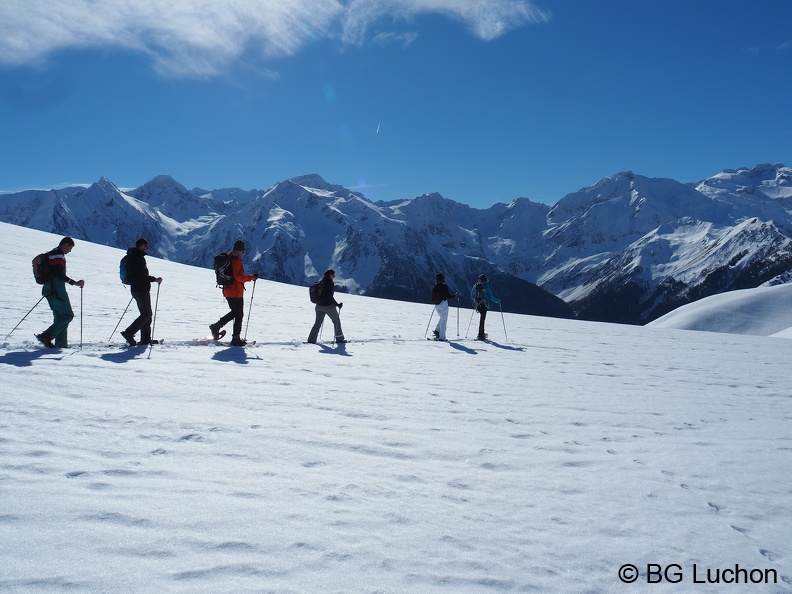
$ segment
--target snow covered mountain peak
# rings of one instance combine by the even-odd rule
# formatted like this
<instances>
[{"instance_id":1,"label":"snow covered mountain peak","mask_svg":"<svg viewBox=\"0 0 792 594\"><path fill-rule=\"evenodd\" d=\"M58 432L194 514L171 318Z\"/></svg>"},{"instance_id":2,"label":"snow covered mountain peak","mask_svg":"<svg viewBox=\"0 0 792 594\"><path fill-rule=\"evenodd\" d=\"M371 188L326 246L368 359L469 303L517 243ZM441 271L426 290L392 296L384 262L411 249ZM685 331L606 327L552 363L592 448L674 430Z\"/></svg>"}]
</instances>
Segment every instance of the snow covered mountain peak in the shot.
<instances>
[{"instance_id":1,"label":"snow covered mountain peak","mask_svg":"<svg viewBox=\"0 0 792 594\"><path fill-rule=\"evenodd\" d=\"M90 186L88 188L94 187L98 188L103 192L109 194L119 192L118 188L113 182L102 176L99 180Z\"/></svg>"},{"instance_id":2,"label":"snow covered mountain peak","mask_svg":"<svg viewBox=\"0 0 792 594\"><path fill-rule=\"evenodd\" d=\"M353 191L341 185L331 184L327 182L318 174L309 174L291 178L287 181L302 187L306 190L321 195L333 195L346 198L351 197L362 198L367 200L362 194Z\"/></svg>"},{"instance_id":3,"label":"snow covered mountain peak","mask_svg":"<svg viewBox=\"0 0 792 594\"><path fill-rule=\"evenodd\" d=\"M507 311L569 317L573 311L557 297L567 300L581 318L641 324L689 301L722 291L784 281L792 276L792 170L779 163L725 171L696 185L623 171L564 197L553 207L521 198L480 210L445 198L440 193L426 193L412 199L376 203L345 187L329 183L316 173L280 181L265 191L230 188L219 190L187 189L171 177L163 174L126 193L104 178L91 186L48 191L33 190L0 197L0 220L122 248L132 245L138 236L148 237L155 253L179 262L208 267L216 253L228 250L240 238L248 244L247 265L266 279L305 285L332 266L337 272L337 283L353 293L426 302L436 272L443 271L450 285L463 289L482 272L492 278Z\"/></svg>"},{"instance_id":4,"label":"snow covered mountain peak","mask_svg":"<svg viewBox=\"0 0 792 594\"><path fill-rule=\"evenodd\" d=\"M743 168L736 170L726 170L699 183L696 187L699 192L714 198L732 195L750 200L752 196L756 194L760 200L766 198L777 200L792 199L792 169L780 163L773 164L761 164L749 169Z\"/></svg>"}]
</instances>

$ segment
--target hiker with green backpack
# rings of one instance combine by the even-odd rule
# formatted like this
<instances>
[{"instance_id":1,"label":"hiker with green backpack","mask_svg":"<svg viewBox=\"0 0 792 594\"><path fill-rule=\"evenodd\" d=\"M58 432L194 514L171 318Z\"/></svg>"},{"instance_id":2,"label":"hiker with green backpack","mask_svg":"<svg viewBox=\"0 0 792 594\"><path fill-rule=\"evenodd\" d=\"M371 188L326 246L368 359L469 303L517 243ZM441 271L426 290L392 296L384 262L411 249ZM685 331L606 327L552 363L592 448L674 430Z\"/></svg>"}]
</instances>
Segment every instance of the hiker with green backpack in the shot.
<instances>
[{"instance_id":1,"label":"hiker with green backpack","mask_svg":"<svg viewBox=\"0 0 792 594\"><path fill-rule=\"evenodd\" d=\"M492 308L492 305L500 303L500 300L494 296L486 275L482 273L478 278L477 282L472 287L470 296L473 301L475 309L480 315L480 319L477 340L486 340L487 336L485 332L485 323L487 311Z\"/></svg>"}]
</instances>

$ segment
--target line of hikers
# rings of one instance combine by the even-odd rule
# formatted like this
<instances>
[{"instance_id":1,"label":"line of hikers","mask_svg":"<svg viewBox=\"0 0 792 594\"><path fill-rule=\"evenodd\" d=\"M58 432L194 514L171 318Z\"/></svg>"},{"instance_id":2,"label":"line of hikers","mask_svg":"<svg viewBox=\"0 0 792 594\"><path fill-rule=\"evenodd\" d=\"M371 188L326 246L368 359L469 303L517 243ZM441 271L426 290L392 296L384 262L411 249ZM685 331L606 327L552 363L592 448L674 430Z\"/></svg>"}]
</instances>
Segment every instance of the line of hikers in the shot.
<instances>
[{"instance_id":1,"label":"line of hikers","mask_svg":"<svg viewBox=\"0 0 792 594\"><path fill-rule=\"evenodd\" d=\"M57 247L33 259L33 271L53 314L53 323L43 332L34 336L47 348L68 348L68 327L74 316L65 284L84 288L85 281L71 279L66 273L66 257L76 245L72 237L63 237ZM159 341L152 338L152 313L151 292L152 283L162 284L163 278L150 275L146 261L150 243L141 237L121 261L121 280L128 285L139 312L138 316L121 334L130 346L155 344ZM246 340L240 335L244 316L244 283L258 280L259 274L246 274L242 260L246 249L243 241L237 239L231 251L215 258L215 270L230 310L209 328L214 340L220 340L226 333L223 327L233 321L231 346L245 346ZM339 316L343 304L335 300L334 269L327 269L320 280L311 287L311 301L315 303L315 321L309 333L307 343L316 343L325 315L333 322L335 343L346 343ZM460 297L458 291L452 294L442 273L437 273L432 291L432 300L438 321L433 332L435 340L445 341L450 299ZM484 330L487 311L500 302L493 294L486 275L482 274L472 288L470 296L480 317L477 340L485 340L487 336Z\"/></svg>"},{"instance_id":2,"label":"line of hikers","mask_svg":"<svg viewBox=\"0 0 792 594\"><path fill-rule=\"evenodd\" d=\"M435 284L432 290L432 301L435 305L434 311L438 314L438 321L433 332L434 340L447 341L446 333L450 299L459 297L461 292L457 291L452 294L445 281L443 273L437 273L435 277ZM488 337L485 331L485 322L487 313L493 304L499 304L500 300L494 296L486 274L481 274L471 289L470 296L476 310L480 316L477 340L484 340Z\"/></svg>"}]
</instances>

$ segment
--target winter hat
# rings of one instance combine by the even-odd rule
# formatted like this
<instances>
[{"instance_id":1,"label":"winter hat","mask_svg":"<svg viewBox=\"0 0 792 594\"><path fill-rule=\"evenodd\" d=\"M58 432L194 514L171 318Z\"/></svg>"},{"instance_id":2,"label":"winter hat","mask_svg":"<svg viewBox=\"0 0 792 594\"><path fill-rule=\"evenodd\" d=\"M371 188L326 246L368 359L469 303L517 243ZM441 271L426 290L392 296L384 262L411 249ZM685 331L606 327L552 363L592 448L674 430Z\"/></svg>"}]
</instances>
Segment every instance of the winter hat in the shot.
<instances>
[{"instance_id":1,"label":"winter hat","mask_svg":"<svg viewBox=\"0 0 792 594\"><path fill-rule=\"evenodd\" d=\"M481 274L478 278L479 281L483 282L487 282L488 280L487 276L485 274Z\"/></svg>"},{"instance_id":2,"label":"winter hat","mask_svg":"<svg viewBox=\"0 0 792 594\"><path fill-rule=\"evenodd\" d=\"M445 282L445 279L443 274L441 273L437 273L435 279L435 281L436 283Z\"/></svg>"},{"instance_id":3,"label":"winter hat","mask_svg":"<svg viewBox=\"0 0 792 594\"><path fill-rule=\"evenodd\" d=\"M240 251L244 252L245 250L245 245L243 241L242 240L238 240L234 243L233 247L233 251Z\"/></svg>"},{"instance_id":4,"label":"winter hat","mask_svg":"<svg viewBox=\"0 0 792 594\"><path fill-rule=\"evenodd\" d=\"M142 246L143 245L148 245L148 241L144 238L140 237L136 242L136 247L138 248Z\"/></svg>"}]
</instances>

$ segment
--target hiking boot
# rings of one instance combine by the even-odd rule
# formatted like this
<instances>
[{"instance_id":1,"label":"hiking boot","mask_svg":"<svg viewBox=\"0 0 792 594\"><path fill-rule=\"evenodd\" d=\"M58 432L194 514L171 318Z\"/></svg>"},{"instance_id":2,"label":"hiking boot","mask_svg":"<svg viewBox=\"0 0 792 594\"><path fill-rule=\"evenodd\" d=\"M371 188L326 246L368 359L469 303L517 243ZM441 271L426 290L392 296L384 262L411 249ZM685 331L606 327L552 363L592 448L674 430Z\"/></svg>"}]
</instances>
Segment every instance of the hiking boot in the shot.
<instances>
[{"instance_id":1,"label":"hiking boot","mask_svg":"<svg viewBox=\"0 0 792 594\"><path fill-rule=\"evenodd\" d=\"M120 333L125 340L126 340L129 346L135 346L137 345L137 341L135 340L134 335L130 333L127 331L123 331Z\"/></svg>"},{"instance_id":2,"label":"hiking boot","mask_svg":"<svg viewBox=\"0 0 792 594\"><path fill-rule=\"evenodd\" d=\"M439 331L435 330L433 330L434 337L436 340L439 339L440 335Z\"/></svg>"},{"instance_id":3,"label":"hiking boot","mask_svg":"<svg viewBox=\"0 0 792 594\"><path fill-rule=\"evenodd\" d=\"M487 340L488 336L487 334L481 334L477 336L476 340Z\"/></svg>"},{"instance_id":4,"label":"hiking boot","mask_svg":"<svg viewBox=\"0 0 792 594\"><path fill-rule=\"evenodd\" d=\"M45 331L40 334L34 336L46 347L51 349L56 348L52 341L52 337Z\"/></svg>"},{"instance_id":5,"label":"hiking boot","mask_svg":"<svg viewBox=\"0 0 792 594\"><path fill-rule=\"evenodd\" d=\"M343 338L338 338L335 340L336 344L344 344L349 342L347 339Z\"/></svg>"},{"instance_id":6,"label":"hiking boot","mask_svg":"<svg viewBox=\"0 0 792 594\"><path fill-rule=\"evenodd\" d=\"M220 340L221 336L220 331L220 326L217 324L208 325L212 335L213 340Z\"/></svg>"},{"instance_id":7,"label":"hiking boot","mask_svg":"<svg viewBox=\"0 0 792 594\"><path fill-rule=\"evenodd\" d=\"M231 341L230 344L232 346L244 346L248 343L243 339L238 336L234 336Z\"/></svg>"}]
</instances>

